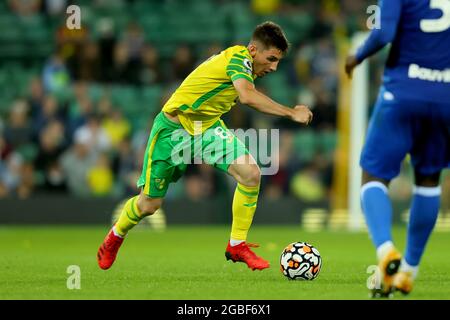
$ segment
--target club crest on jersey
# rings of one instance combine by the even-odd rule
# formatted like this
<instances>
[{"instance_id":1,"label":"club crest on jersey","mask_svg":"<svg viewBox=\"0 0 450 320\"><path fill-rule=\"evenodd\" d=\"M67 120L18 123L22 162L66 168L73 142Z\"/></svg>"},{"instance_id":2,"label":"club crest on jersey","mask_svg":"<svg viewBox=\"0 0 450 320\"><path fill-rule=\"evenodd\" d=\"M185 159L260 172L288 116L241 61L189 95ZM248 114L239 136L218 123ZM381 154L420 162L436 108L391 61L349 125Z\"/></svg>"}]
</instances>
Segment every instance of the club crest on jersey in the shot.
<instances>
[{"instance_id":1,"label":"club crest on jersey","mask_svg":"<svg viewBox=\"0 0 450 320\"><path fill-rule=\"evenodd\" d=\"M161 179L157 178L153 181L155 181L156 187L158 190L162 190L164 187L165 183L165 179Z\"/></svg>"},{"instance_id":2,"label":"club crest on jersey","mask_svg":"<svg viewBox=\"0 0 450 320\"><path fill-rule=\"evenodd\" d=\"M246 69L245 71L251 75L252 73L252 68L253 70L252 63L249 59L245 59L244 58L243 63Z\"/></svg>"}]
</instances>

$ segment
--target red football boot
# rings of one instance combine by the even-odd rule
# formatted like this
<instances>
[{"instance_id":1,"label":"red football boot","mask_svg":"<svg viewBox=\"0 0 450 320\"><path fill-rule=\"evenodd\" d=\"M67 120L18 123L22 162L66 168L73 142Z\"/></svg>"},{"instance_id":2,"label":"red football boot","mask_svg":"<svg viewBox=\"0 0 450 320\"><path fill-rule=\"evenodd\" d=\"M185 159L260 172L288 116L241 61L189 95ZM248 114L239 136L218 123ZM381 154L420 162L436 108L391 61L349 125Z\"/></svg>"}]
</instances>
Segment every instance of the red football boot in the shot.
<instances>
[{"instance_id":1,"label":"red football boot","mask_svg":"<svg viewBox=\"0 0 450 320\"><path fill-rule=\"evenodd\" d=\"M118 251L124 239L120 237L115 235L112 229L111 230L106 237L98 250L97 256L98 264L101 269L105 270L109 269L114 262Z\"/></svg>"},{"instance_id":2,"label":"red football boot","mask_svg":"<svg viewBox=\"0 0 450 320\"><path fill-rule=\"evenodd\" d=\"M234 262L243 262L247 264L247 266L253 270L261 270L267 268L270 266L269 262L256 255L250 248L251 247L257 248L260 245L243 242L235 246L231 246L229 241L225 253L227 260L231 260Z\"/></svg>"}]
</instances>

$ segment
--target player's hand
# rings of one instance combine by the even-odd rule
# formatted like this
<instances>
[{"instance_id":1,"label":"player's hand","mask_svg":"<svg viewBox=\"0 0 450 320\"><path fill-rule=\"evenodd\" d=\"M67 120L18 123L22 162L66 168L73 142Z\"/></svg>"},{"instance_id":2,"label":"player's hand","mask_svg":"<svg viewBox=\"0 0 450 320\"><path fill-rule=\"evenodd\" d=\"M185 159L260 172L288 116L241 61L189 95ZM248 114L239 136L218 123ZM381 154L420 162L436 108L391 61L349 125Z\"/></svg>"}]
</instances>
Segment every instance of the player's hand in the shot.
<instances>
[{"instance_id":1,"label":"player's hand","mask_svg":"<svg viewBox=\"0 0 450 320\"><path fill-rule=\"evenodd\" d=\"M350 55L346 58L345 67L345 71L346 73L349 78L352 78L352 74L353 70L359 63L355 55Z\"/></svg>"},{"instance_id":2,"label":"player's hand","mask_svg":"<svg viewBox=\"0 0 450 320\"><path fill-rule=\"evenodd\" d=\"M303 124L308 124L312 121L313 115L313 114L307 106L303 105L298 105L293 108L293 113L291 116L291 120Z\"/></svg>"}]
</instances>

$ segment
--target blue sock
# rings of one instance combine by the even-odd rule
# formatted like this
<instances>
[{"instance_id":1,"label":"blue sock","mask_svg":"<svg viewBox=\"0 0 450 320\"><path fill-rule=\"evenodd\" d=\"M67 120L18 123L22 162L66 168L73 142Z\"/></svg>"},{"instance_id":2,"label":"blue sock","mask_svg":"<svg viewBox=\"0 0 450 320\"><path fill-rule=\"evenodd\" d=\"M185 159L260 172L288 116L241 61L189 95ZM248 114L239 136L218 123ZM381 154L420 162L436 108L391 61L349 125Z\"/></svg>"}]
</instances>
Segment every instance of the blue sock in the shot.
<instances>
[{"instance_id":1,"label":"blue sock","mask_svg":"<svg viewBox=\"0 0 450 320\"><path fill-rule=\"evenodd\" d=\"M363 185L361 189L361 204L372 241L377 248L387 241L392 241L391 233L392 217L392 207L387 188L382 182L372 181Z\"/></svg>"},{"instance_id":2,"label":"blue sock","mask_svg":"<svg viewBox=\"0 0 450 320\"><path fill-rule=\"evenodd\" d=\"M415 186L413 193L414 194L411 207L408 228L407 244L405 254L405 259L408 264L412 266L417 266L419 263L429 237L433 229L438 216L440 201L441 187L419 187Z\"/></svg>"}]
</instances>

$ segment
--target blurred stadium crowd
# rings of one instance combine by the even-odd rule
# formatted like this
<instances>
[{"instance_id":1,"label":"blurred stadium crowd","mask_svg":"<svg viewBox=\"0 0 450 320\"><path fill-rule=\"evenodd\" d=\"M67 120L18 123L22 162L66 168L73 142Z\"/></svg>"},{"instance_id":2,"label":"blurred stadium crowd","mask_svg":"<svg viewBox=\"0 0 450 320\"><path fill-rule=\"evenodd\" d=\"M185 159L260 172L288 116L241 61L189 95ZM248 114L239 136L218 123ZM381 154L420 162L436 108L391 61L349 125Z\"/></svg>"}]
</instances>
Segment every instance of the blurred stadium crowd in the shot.
<instances>
[{"instance_id":1,"label":"blurred stadium crowd","mask_svg":"<svg viewBox=\"0 0 450 320\"><path fill-rule=\"evenodd\" d=\"M357 30L366 30L368 1L336 0L113 0L70 1L62 0L9 0L0 2L0 197L13 196L24 198L40 192L70 193L79 196L123 196L137 192L135 184L140 172L147 139L153 118L176 87L199 63L228 46L247 43L254 27L265 20L273 20L284 28L293 46L289 54L281 63L277 72L257 81L256 86L284 105L307 104L314 110L314 120L310 127L294 127L290 122L257 113L245 106L237 106L224 118L229 128L281 128L280 169L276 175L263 177L262 197L277 199L287 194L312 202L327 199L332 184L336 129L338 80L337 45L339 35L347 37ZM169 188L168 197L186 196L195 200L211 197L227 190L228 178L205 165L189 167L183 182ZM81 30L66 29L66 9L71 3L81 6Z\"/></svg>"}]
</instances>

